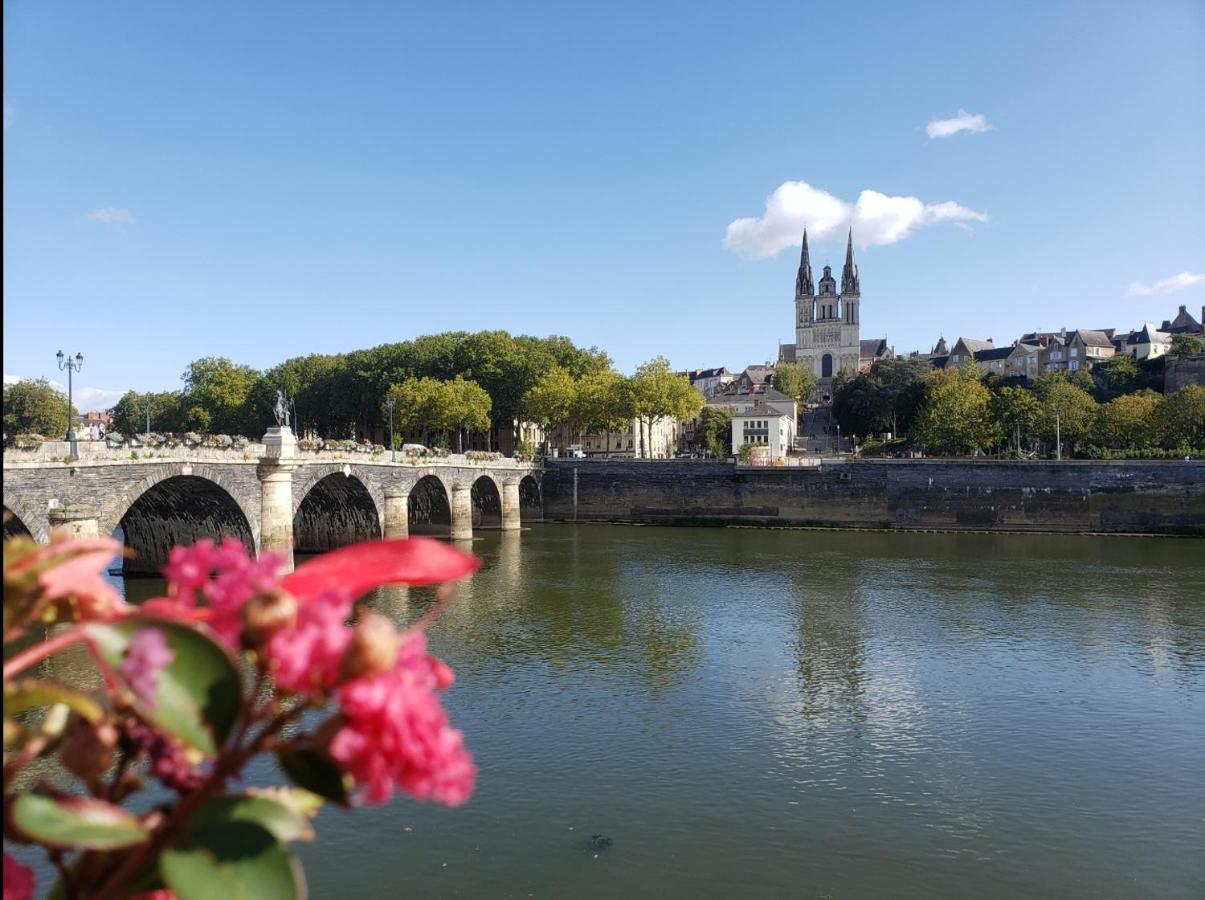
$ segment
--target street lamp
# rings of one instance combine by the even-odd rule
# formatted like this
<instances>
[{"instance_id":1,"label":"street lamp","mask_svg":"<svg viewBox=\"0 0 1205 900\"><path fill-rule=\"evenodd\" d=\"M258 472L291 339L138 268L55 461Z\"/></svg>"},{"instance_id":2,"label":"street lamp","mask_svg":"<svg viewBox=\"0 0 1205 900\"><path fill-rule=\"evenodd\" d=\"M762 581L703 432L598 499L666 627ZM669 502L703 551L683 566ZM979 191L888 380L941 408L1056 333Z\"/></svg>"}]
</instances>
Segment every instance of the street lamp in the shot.
<instances>
[{"instance_id":1,"label":"street lamp","mask_svg":"<svg viewBox=\"0 0 1205 900\"><path fill-rule=\"evenodd\" d=\"M146 437L149 441L150 429L151 401L147 399L144 408L146 425L145 430Z\"/></svg>"},{"instance_id":2,"label":"street lamp","mask_svg":"<svg viewBox=\"0 0 1205 900\"><path fill-rule=\"evenodd\" d=\"M293 426L297 435L301 436L301 429L299 419L297 413L296 400L294 395L289 402L292 410Z\"/></svg>"},{"instance_id":3,"label":"street lamp","mask_svg":"<svg viewBox=\"0 0 1205 900\"><path fill-rule=\"evenodd\" d=\"M77 439L74 428L73 415L73 373L82 370L82 354L77 352L74 358L67 356L60 350L57 354L58 367L61 371L65 369L68 373L68 427L66 438L70 446L70 454L72 459L78 459Z\"/></svg>"},{"instance_id":4,"label":"street lamp","mask_svg":"<svg viewBox=\"0 0 1205 900\"><path fill-rule=\"evenodd\" d=\"M836 452L839 457L841 453L840 440L840 426L839 421L836 425Z\"/></svg>"},{"instance_id":5,"label":"street lamp","mask_svg":"<svg viewBox=\"0 0 1205 900\"><path fill-rule=\"evenodd\" d=\"M396 397L392 395L388 395L385 402L389 412L389 443L391 454L391 462L396 462L396 452L394 448L393 423L393 416L396 403Z\"/></svg>"},{"instance_id":6,"label":"street lamp","mask_svg":"<svg viewBox=\"0 0 1205 900\"><path fill-rule=\"evenodd\" d=\"M1061 430L1060 413L1056 411L1056 459L1061 461Z\"/></svg>"}]
</instances>

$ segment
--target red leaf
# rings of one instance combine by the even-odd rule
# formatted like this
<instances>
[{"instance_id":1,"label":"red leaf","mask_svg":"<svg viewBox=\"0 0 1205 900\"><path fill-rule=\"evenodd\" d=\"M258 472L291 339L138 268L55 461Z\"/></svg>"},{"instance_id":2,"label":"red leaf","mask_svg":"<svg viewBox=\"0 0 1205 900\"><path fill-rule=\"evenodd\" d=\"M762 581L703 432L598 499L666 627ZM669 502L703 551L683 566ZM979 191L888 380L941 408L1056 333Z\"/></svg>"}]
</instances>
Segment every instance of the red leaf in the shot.
<instances>
[{"instance_id":1,"label":"red leaf","mask_svg":"<svg viewBox=\"0 0 1205 900\"><path fill-rule=\"evenodd\" d=\"M299 598L313 598L327 587L340 587L357 597L380 585L400 583L411 585L424 585L450 581L470 574L480 567L482 560L458 549L430 538L413 537L365 542L332 551L303 564L283 579L282 584L285 590Z\"/></svg>"}]
</instances>

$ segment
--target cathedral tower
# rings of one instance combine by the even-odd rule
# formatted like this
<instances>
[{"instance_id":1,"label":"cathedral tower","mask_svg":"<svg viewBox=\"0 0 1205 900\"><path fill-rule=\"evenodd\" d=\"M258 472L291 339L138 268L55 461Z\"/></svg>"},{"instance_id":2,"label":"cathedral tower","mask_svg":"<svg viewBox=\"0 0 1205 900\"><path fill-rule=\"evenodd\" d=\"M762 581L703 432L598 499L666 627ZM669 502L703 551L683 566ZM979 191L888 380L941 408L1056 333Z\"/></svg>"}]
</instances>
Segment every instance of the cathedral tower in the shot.
<instances>
[{"instance_id":1,"label":"cathedral tower","mask_svg":"<svg viewBox=\"0 0 1205 900\"><path fill-rule=\"evenodd\" d=\"M847 238L846 254L839 291L831 266L824 266L822 276L814 288L806 229L802 240L801 259L796 281L795 302L795 345L784 347L788 359L805 366L813 371L819 380L818 392L824 400L831 390L832 378L842 369L858 371L860 359L860 286L858 269L854 257L851 229Z\"/></svg>"}]
</instances>

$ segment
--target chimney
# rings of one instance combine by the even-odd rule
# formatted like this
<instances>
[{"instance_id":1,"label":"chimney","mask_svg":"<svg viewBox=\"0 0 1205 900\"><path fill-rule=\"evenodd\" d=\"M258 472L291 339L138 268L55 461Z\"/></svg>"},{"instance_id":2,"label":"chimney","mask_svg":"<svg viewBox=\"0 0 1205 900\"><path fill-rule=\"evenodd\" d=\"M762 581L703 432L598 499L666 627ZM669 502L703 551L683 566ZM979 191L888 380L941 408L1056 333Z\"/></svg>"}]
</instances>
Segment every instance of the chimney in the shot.
<instances>
[{"instance_id":1,"label":"chimney","mask_svg":"<svg viewBox=\"0 0 1205 900\"><path fill-rule=\"evenodd\" d=\"M1179 308L1179 312L1183 314L1184 313L1186 313L1186 306L1182 305Z\"/></svg>"}]
</instances>

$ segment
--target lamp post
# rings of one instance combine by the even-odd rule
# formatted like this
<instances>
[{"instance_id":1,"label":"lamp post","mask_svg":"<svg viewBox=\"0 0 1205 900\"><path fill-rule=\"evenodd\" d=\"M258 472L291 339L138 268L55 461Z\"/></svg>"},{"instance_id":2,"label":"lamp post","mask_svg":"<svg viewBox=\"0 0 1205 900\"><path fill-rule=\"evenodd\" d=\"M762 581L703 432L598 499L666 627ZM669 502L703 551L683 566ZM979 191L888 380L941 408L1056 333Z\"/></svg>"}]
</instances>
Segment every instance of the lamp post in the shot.
<instances>
[{"instance_id":1,"label":"lamp post","mask_svg":"<svg viewBox=\"0 0 1205 900\"><path fill-rule=\"evenodd\" d=\"M150 429L151 401L147 399L144 406L145 418L145 436L149 441Z\"/></svg>"},{"instance_id":2,"label":"lamp post","mask_svg":"<svg viewBox=\"0 0 1205 900\"><path fill-rule=\"evenodd\" d=\"M293 426L296 433L299 437L301 434L300 422L297 413L296 401L295 396L289 400L292 411Z\"/></svg>"},{"instance_id":3,"label":"lamp post","mask_svg":"<svg viewBox=\"0 0 1205 900\"><path fill-rule=\"evenodd\" d=\"M389 443L391 454L391 462L396 462L396 452L394 448L393 425L393 416L396 403L396 397L390 394L386 399L386 405L389 412Z\"/></svg>"},{"instance_id":4,"label":"lamp post","mask_svg":"<svg viewBox=\"0 0 1205 900\"><path fill-rule=\"evenodd\" d=\"M1056 411L1056 459L1061 461L1061 430L1060 413Z\"/></svg>"},{"instance_id":5,"label":"lamp post","mask_svg":"<svg viewBox=\"0 0 1205 900\"><path fill-rule=\"evenodd\" d=\"M70 446L70 455L73 460L78 459L77 437L74 429L73 412L73 373L81 370L83 357L81 353L77 353L74 358L66 355L60 350L57 354L58 366L61 371L65 369L68 373L68 427L66 438Z\"/></svg>"},{"instance_id":6,"label":"lamp post","mask_svg":"<svg viewBox=\"0 0 1205 900\"><path fill-rule=\"evenodd\" d=\"M840 440L840 426L839 421L836 425L836 452L839 457L841 453Z\"/></svg>"}]
</instances>

